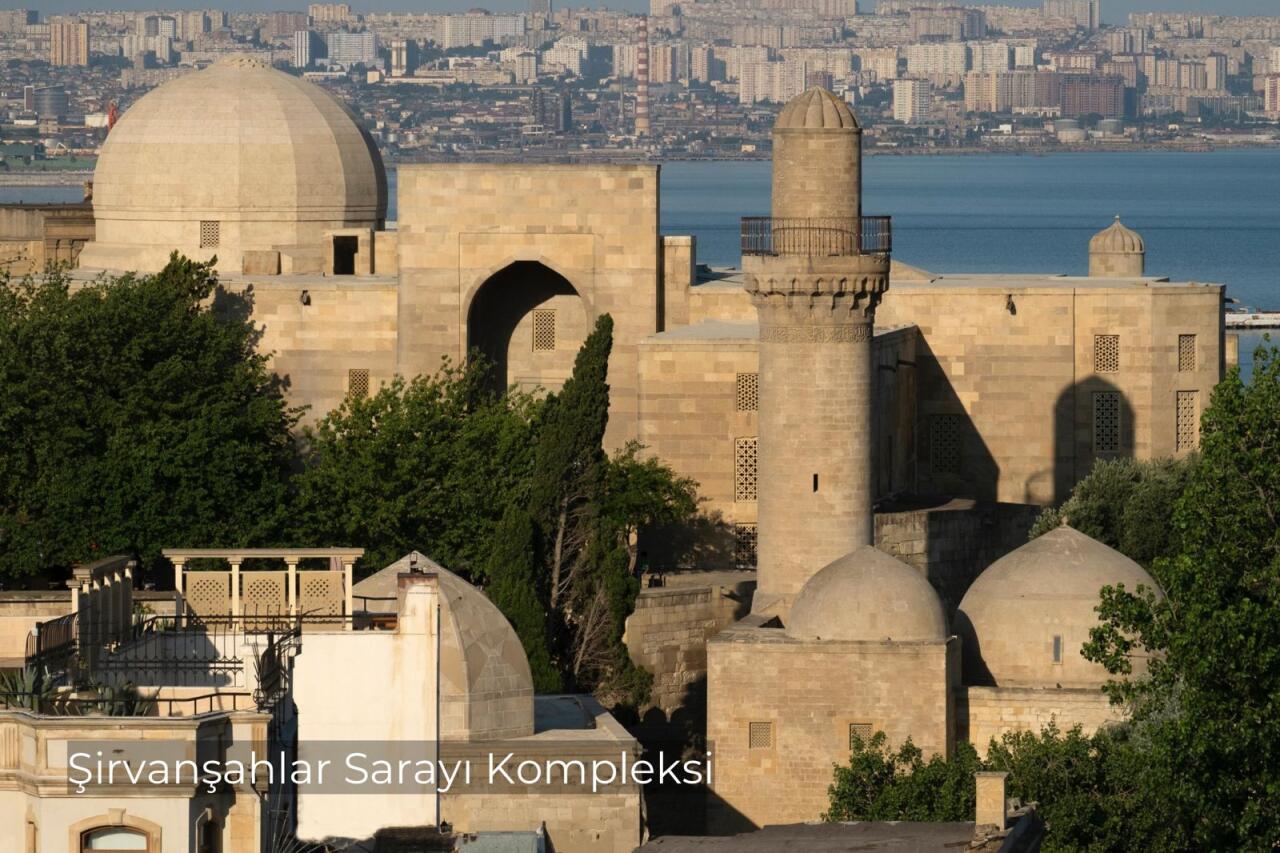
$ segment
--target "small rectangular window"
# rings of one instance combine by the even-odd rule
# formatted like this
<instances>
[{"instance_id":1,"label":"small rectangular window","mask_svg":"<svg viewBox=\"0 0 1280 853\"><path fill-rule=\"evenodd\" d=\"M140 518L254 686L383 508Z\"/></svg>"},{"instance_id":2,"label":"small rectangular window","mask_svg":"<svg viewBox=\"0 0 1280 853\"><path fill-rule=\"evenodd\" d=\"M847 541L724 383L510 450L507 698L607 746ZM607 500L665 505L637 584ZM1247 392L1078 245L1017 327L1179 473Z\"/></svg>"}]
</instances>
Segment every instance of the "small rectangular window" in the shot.
<instances>
[{"instance_id":1,"label":"small rectangular window","mask_svg":"<svg viewBox=\"0 0 1280 853\"><path fill-rule=\"evenodd\" d=\"M1119 335L1094 335L1094 369L1096 373L1115 373L1119 371Z\"/></svg>"},{"instance_id":2,"label":"small rectangular window","mask_svg":"<svg viewBox=\"0 0 1280 853\"><path fill-rule=\"evenodd\" d=\"M1178 336L1178 371L1183 372L1195 371L1197 362L1196 347L1196 334L1183 334Z\"/></svg>"},{"instance_id":3,"label":"small rectangular window","mask_svg":"<svg viewBox=\"0 0 1280 853\"><path fill-rule=\"evenodd\" d=\"M758 373L738 373L736 377L736 411L758 411L758 399L759 377Z\"/></svg>"},{"instance_id":4,"label":"small rectangular window","mask_svg":"<svg viewBox=\"0 0 1280 853\"><path fill-rule=\"evenodd\" d=\"M556 319L554 309L535 309L532 316L533 326L533 350L539 352L554 351L556 347Z\"/></svg>"},{"instance_id":5,"label":"small rectangular window","mask_svg":"<svg viewBox=\"0 0 1280 853\"><path fill-rule=\"evenodd\" d=\"M865 745L869 744L873 734L873 726L869 723L851 723L849 726L849 741L850 749L853 749L855 742L859 742Z\"/></svg>"},{"instance_id":6,"label":"small rectangular window","mask_svg":"<svg viewBox=\"0 0 1280 853\"><path fill-rule=\"evenodd\" d=\"M1062 663L1063 645L1063 639L1061 635L1053 635L1053 663L1057 664Z\"/></svg>"},{"instance_id":7,"label":"small rectangular window","mask_svg":"<svg viewBox=\"0 0 1280 853\"><path fill-rule=\"evenodd\" d=\"M774 744L773 722L749 722L748 727L748 743L749 749L771 749Z\"/></svg>"},{"instance_id":8,"label":"small rectangular window","mask_svg":"<svg viewBox=\"0 0 1280 853\"><path fill-rule=\"evenodd\" d=\"M220 222L216 221L201 221L199 228L199 244L200 248L217 248L220 244Z\"/></svg>"},{"instance_id":9,"label":"small rectangular window","mask_svg":"<svg viewBox=\"0 0 1280 853\"><path fill-rule=\"evenodd\" d=\"M348 373L348 396L352 398L363 398L368 396L370 383L369 372L367 369L351 369Z\"/></svg>"},{"instance_id":10,"label":"small rectangular window","mask_svg":"<svg viewBox=\"0 0 1280 853\"><path fill-rule=\"evenodd\" d=\"M745 502L756 501L758 492L758 439L753 437L735 439L735 501Z\"/></svg>"},{"instance_id":11,"label":"small rectangular window","mask_svg":"<svg viewBox=\"0 0 1280 853\"><path fill-rule=\"evenodd\" d=\"M758 538L757 525L753 523L736 523L734 527L734 559L735 567L741 569L754 569L757 564L757 554Z\"/></svg>"},{"instance_id":12,"label":"small rectangular window","mask_svg":"<svg viewBox=\"0 0 1280 853\"><path fill-rule=\"evenodd\" d=\"M1199 410L1198 391L1177 391L1176 402L1176 450L1180 452L1195 449L1199 443Z\"/></svg>"},{"instance_id":13,"label":"small rectangular window","mask_svg":"<svg viewBox=\"0 0 1280 853\"><path fill-rule=\"evenodd\" d=\"M1121 409L1119 392L1095 392L1093 396L1094 406L1093 431L1095 453L1118 453L1121 449Z\"/></svg>"},{"instance_id":14,"label":"small rectangular window","mask_svg":"<svg viewBox=\"0 0 1280 853\"><path fill-rule=\"evenodd\" d=\"M960 472L961 464L961 415L934 415L930 421L930 466L933 474L956 474Z\"/></svg>"}]
</instances>

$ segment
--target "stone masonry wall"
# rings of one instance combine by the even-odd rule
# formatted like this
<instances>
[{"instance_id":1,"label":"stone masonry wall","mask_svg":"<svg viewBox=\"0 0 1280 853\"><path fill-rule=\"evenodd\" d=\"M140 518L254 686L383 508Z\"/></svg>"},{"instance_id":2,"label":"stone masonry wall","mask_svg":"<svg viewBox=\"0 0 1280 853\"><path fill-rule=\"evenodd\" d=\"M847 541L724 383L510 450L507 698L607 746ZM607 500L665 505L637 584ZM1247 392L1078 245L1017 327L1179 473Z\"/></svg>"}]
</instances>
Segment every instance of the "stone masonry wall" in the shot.
<instances>
[{"instance_id":1,"label":"stone masonry wall","mask_svg":"<svg viewBox=\"0 0 1280 853\"><path fill-rule=\"evenodd\" d=\"M1111 705L1107 696L1099 689L1051 689L971 686L957 689L956 697L957 738L971 742L981 756L985 756L991 739L1010 731L1039 731L1053 720L1063 731L1079 723L1087 736L1104 725L1125 719L1122 711Z\"/></svg>"}]
</instances>

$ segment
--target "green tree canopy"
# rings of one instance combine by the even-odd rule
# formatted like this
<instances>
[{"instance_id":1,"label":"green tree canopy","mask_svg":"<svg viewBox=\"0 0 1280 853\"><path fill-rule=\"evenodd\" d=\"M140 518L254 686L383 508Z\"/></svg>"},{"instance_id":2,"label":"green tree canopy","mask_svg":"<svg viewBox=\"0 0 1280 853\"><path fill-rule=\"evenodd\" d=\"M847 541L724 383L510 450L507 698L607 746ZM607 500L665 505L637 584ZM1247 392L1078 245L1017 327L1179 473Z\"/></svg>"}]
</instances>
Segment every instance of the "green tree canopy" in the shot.
<instances>
[{"instance_id":1,"label":"green tree canopy","mask_svg":"<svg viewBox=\"0 0 1280 853\"><path fill-rule=\"evenodd\" d=\"M1128 653L1135 645L1155 654L1149 679L1112 683L1113 697L1133 702L1135 722L1151 741L1147 757L1165 779L1152 793L1171 803L1169 811L1196 816L1188 844L1207 849L1263 849L1280 841L1280 351L1270 347L1256 352L1252 380L1246 385L1235 369L1218 386L1202 418L1201 456L1173 513L1172 533L1181 546L1176 556L1155 561L1154 573L1168 597L1162 600L1135 590L1104 588L1099 612L1103 620L1084 653L1120 677L1129 672Z\"/></svg>"},{"instance_id":2,"label":"green tree canopy","mask_svg":"<svg viewBox=\"0 0 1280 853\"><path fill-rule=\"evenodd\" d=\"M1140 460L1128 459L1098 460L1088 475L1076 484L1070 497L1061 507L1045 509L1037 519L1031 531L1031 538L1036 538L1066 522L1079 531L1119 551L1149 569L1157 558L1175 553L1178 545L1169 528L1174 505L1185 487L1189 474L1195 463L1195 456L1178 459Z\"/></svg>"},{"instance_id":3,"label":"green tree canopy","mask_svg":"<svg viewBox=\"0 0 1280 853\"><path fill-rule=\"evenodd\" d=\"M290 433L298 414L286 406L278 381L267 369L240 297L219 288L211 266L174 257L161 273L141 277L130 275L75 287L62 275L0 282L0 478L0 577L59 572L73 562L111 553L135 553L151 567L164 546L267 544L279 531L294 448Z\"/></svg>"},{"instance_id":4,"label":"green tree canopy","mask_svg":"<svg viewBox=\"0 0 1280 853\"><path fill-rule=\"evenodd\" d=\"M487 366L475 358L462 368L445 364L437 375L407 381L397 378L367 398L350 398L305 433L306 452L292 507L293 538L300 543L322 542L365 547L364 567L381 568L415 548L476 583L483 583L491 539L507 506L527 500L532 460L531 445L539 404L527 395L513 392L505 395L491 393L486 377Z\"/></svg>"}]
</instances>

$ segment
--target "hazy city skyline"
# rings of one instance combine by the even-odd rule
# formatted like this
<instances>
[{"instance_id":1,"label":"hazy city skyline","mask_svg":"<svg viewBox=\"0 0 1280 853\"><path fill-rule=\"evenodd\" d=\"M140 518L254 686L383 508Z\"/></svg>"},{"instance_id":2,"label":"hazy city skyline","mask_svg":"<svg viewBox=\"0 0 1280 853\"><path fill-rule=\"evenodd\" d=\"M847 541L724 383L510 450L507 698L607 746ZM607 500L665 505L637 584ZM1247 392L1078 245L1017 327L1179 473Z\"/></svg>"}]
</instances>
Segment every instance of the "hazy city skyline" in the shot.
<instances>
[{"instance_id":1,"label":"hazy city skyline","mask_svg":"<svg viewBox=\"0 0 1280 853\"><path fill-rule=\"evenodd\" d=\"M1121 23L1130 12L1176 12L1193 11L1208 14L1237 15L1274 15L1279 11L1275 0L1103 0L1103 21L1109 24ZM221 8L230 11L303 10L308 3L289 0L233 0L221 3L203 2L199 0L120 0L107 4L87 4L80 0L54 0L29 6L45 14L57 14L105 8L146 10L150 9ZM354 0L349 4L358 12L375 11L459 12L478 7L495 12L528 9L526 0L434 0L424 3L419 0ZM649 9L648 0L575 0L563 4L552 1L554 7L602 7L640 11ZM961 5L1003 5L1039 7L1042 0L969 0ZM874 7L874 0L863 0L862 4L868 11Z\"/></svg>"}]
</instances>

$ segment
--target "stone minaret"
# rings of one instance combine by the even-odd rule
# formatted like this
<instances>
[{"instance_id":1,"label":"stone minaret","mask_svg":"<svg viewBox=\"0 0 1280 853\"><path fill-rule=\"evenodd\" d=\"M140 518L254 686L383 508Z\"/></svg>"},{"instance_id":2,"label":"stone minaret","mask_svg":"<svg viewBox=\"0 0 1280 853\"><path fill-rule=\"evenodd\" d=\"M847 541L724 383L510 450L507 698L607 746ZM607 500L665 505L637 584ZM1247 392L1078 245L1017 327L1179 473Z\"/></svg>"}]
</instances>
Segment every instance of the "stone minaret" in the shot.
<instances>
[{"instance_id":1,"label":"stone minaret","mask_svg":"<svg viewBox=\"0 0 1280 853\"><path fill-rule=\"evenodd\" d=\"M828 91L814 87L785 106L774 127L772 219L743 221L744 283L758 311L759 325L758 504L758 587L753 608L758 613L784 616L806 580L832 561L872 541L872 333L874 310L889 283L889 231L887 219L861 219L861 131L848 105Z\"/></svg>"}]
</instances>

